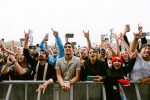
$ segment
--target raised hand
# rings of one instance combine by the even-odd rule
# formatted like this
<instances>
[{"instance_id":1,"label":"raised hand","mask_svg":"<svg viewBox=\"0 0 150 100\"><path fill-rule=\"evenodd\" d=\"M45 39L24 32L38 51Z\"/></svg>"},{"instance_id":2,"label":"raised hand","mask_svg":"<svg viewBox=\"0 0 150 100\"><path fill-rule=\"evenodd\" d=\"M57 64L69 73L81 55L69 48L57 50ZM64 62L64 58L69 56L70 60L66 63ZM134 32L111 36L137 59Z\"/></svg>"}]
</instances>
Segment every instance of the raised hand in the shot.
<instances>
[{"instance_id":1,"label":"raised hand","mask_svg":"<svg viewBox=\"0 0 150 100\"><path fill-rule=\"evenodd\" d=\"M51 29L53 32L53 34L55 37L58 36L58 31L57 31L52 28Z\"/></svg>"},{"instance_id":2,"label":"raised hand","mask_svg":"<svg viewBox=\"0 0 150 100\"><path fill-rule=\"evenodd\" d=\"M141 32L142 32L143 27L139 24L138 25L138 31Z\"/></svg>"},{"instance_id":3,"label":"raised hand","mask_svg":"<svg viewBox=\"0 0 150 100\"><path fill-rule=\"evenodd\" d=\"M116 33L112 33L113 37L114 38L115 38L116 42L119 38Z\"/></svg>"},{"instance_id":4,"label":"raised hand","mask_svg":"<svg viewBox=\"0 0 150 100\"><path fill-rule=\"evenodd\" d=\"M89 38L89 29L86 33L83 29L84 37Z\"/></svg>"},{"instance_id":5,"label":"raised hand","mask_svg":"<svg viewBox=\"0 0 150 100\"><path fill-rule=\"evenodd\" d=\"M27 32L24 31L25 39L28 40L29 38L29 31Z\"/></svg>"},{"instance_id":6,"label":"raised hand","mask_svg":"<svg viewBox=\"0 0 150 100\"><path fill-rule=\"evenodd\" d=\"M124 35L128 32L130 32L130 25L128 23L127 26L126 24L123 32L123 36Z\"/></svg>"},{"instance_id":7,"label":"raised hand","mask_svg":"<svg viewBox=\"0 0 150 100\"><path fill-rule=\"evenodd\" d=\"M6 48L4 45L3 41L1 39L0 42L0 47L5 50Z\"/></svg>"},{"instance_id":8,"label":"raised hand","mask_svg":"<svg viewBox=\"0 0 150 100\"><path fill-rule=\"evenodd\" d=\"M48 41L49 35L49 33L46 33L45 37L44 37L43 41Z\"/></svg>"}]
</instances>

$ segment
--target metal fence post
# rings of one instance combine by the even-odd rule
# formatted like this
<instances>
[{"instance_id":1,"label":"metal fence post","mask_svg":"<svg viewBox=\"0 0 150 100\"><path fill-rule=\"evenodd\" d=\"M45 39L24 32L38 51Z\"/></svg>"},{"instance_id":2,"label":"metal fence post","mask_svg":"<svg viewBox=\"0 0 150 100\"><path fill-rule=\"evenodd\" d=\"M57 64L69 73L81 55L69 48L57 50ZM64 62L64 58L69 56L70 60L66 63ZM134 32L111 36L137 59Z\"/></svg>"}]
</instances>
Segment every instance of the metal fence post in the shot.
<instances>
[{"instance_id":1,"label":"metal fence post","mask_svg":"<svg viewBox=\"0 0 150 100\"><path fill-rule=\"evenodd\" d=\"M135 89L137 97L137 100L141 100L141 95L140 97L139 89L137 85L138 84L133 84L135 85Z\"/></svg>"},{"instance_id":2,"label":"metal fence post","mask_svg":"<svg viewBox=\"0 0 150 100\"><path fill-rule=\"evenodd\" d=\"M29 84L25 83L25 100L27 100L28 94L27 93L28 85Z\"/></svg>"},{"instance_id":3,"label":"metal fence post","mask_svg":"<svg viewBox=\"0 0 150 100\"><path fill-rule=\"evenodd\" d=\"M7 90L6 100L9 100L11 89L12 91L12 84L9 84L8 91Z\"/></svg>"},{"instance_id":4,"label":"metal fence post","mask_svg":"<svg viewBox=\"0 0 150 100\"><path fill-rule=\"evenodd\" d=\"M54 96L54 100L59 100L59 87L60 89L59 84L55 83L53 86Z\"/></svg>"},{"instance_id":5,"label":"metal fence post","mask_svg":"<svg viewBox=\"0 0 150 100\"><path fill-rule=\"evenodd\" d=\"M40 100L41 95L41 91L40 90L38 91L37 100Z\"/></svg>"},{"instance_id":6,"label":"metal fence post","mask_svg":"<svg viewBox=\"0 0 150 100\"><path fill-rule=\"evenodd\" d=\"M72 84L70 91L70 100L73 100L73 86Z\"/></svg>"},{"instance_id":7,"label":"metal fence post","mask_svg":"<svg viewBox=\"0 0 150 100\"><path fill-rule=\"evenodd\" d=\"M86 100L89 100L89 86L90 85L86 84L87 91L86 92Z\"/></svg>"},{"instance_id":8,"label":"metal fence post","mask_svg":"<svg viewBox=\"0 0 150 100\"><path fill-rule=\"evenodd\" d=\"M105 87L103 82L102 84L102 90L103 96L103 100L106 100L106 92Z\"/></svg>"}]
</instances>

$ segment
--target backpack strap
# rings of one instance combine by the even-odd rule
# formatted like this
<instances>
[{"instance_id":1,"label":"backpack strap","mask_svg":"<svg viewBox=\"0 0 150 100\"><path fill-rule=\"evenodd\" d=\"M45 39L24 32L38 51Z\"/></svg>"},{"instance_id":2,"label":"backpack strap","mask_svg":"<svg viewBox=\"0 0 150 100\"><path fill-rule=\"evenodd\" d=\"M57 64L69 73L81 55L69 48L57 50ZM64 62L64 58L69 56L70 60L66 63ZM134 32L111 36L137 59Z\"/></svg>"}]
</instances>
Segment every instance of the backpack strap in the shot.
<instances>
[{"instance_id":1,"label":"backpack strap","mask_svg":"<svg viewBox=\"0 0 150 100\"><path fill-rule=\"evenodd\" d=\"M35 74L34 77L34 81L38 80L37 79L38 72L39 64L40 61L39 60L36 66ZM46 80L46 76L48 67L48 63L46 63L45 66L43 76L43 80Z\"/></svg>"},{"instance_id":2,"label":"backpack strap","mask_svg":"<svg viewBox=\"0 0 150 100\"><path fill-rule=\"evenodd\" d=\"M48 63L46 63L45 66L43 76L43 80L46 80L46 76L48 67Z\"/></svg>"},{"instance_id":3,"label":"backpack strap","mask_svg":"<svg viewBox=\"0 0 150 100\"><path fill-rule=\"evenodd\" d=\"M35 74L34 77L34 81L38 80L37 79L38 70L39 64L39 60L36 66Z\"/></svg>"}]
</instances>

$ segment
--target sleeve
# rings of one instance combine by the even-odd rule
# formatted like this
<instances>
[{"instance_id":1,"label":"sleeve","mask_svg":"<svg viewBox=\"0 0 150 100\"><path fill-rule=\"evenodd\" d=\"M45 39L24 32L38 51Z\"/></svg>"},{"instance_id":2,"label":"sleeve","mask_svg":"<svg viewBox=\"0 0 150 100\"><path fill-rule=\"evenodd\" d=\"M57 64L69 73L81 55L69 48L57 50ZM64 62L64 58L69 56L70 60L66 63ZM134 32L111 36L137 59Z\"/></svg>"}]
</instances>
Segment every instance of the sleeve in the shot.
<instances>
[{"instance_id":1,"label":"sleeve","mask_svg":"<svg viewBox=\"0 0 150 100\"><path fill-rule=\"evenodd\" d=\"M29 50L24 48L24 49L23 53L26 58L32 67L36 67L35 66L37 63L37 61L31 57L30 52L29 54Z\"/></svg>"},{"instance_id":2,"label":"sleeve","mask_svg":"<svg viewBox=\"0 0 150 100\"><path fill-rule=\"evenodd\" d=\"M81 59L77 58L77 66L76 70L80 70L81 69L80 64L80 60Z\"/></svg>"},{"instance_id":3,"label":"sleeve","mask_svg":"<svg viewBox=\"0 0 150 100\"><path fill-rule=\"evenodd\" d=\"M50 78L52 78L55 82L57 80L56 75L56 71L54 67L51 63L47 63L50 64L48 66L50 67L50 71L49 74Z\"/></svg>"},{"instance_id":4,"label":"sleeve","mask_svg":"<svg viewBox=\"0 0 150 100\"><path fill-rule=\"evenodd\" d=\"M125 37L123 37L125 41L128 45L129 47L130 45L128 39L126 35L123 36Z\"/></svg>"},{"instance_id":5,"label":"sleeve","mask_svg":"<svg viewBox=\"0 0 150 100\"><path fill-rule=\"evenodd\" d=\"M132 59L131 59L128 65L123 68L125 68L124 71L125 69L125 74L127 74L131 72L134 66L136 59L136 58Z\"/></svg>"},{"instance_id":6,"label":"sleeve","mask_svg":"<svg viewBox=\"0 0 150 100\"><path fill-rule=\"evenodd\" d=\"M55 69L60 69L60 58L58 58L56 62L56 66Z\"/></svg>"},{"instance_id":7,"label":"sleeve","mask_svg":"<svg viewBox=\"0 0 150 100\"><path fill-rule=\"evenodd\" d=\"M56 43L58 50L58 54L59 52L58 57L60 58L64 56L64 50L61 38L58 36L56 38Z\"/></svg>"},{"instance_id":8,"label":"sleeve","mask_svg":"<svg viewBox=\"0 0 150 100\"><path fill-rule=\"evenodd\" d=\"M87 78L86 71L86 66L85 68L86 64L85 63L87 62L84 62L84 66L79 66L81 67L80 78L81 81L86 81L87 80L86 76Z\"/></svg>"},{"instance_id":9,"label":"sleeve","mask_svg":"<svg viewBox=\"0 0 150 100\"><path fill-rule=\"evenodd\" d=\"M42 41L39 46L39 47L41 51L46 49L45 43L46 42Z\"/></svg>"},{"instance_id":10,"label":"sleeve","mask_svg":"<svg viewBox=\"0 0 150 100\"><path fill-rule=\"evenodd\" d=\"M86 75L87 77L86 72L84 67L83 67L81 67L80 80L82 81L86 81Z\"/></svg>"}]
</instances>

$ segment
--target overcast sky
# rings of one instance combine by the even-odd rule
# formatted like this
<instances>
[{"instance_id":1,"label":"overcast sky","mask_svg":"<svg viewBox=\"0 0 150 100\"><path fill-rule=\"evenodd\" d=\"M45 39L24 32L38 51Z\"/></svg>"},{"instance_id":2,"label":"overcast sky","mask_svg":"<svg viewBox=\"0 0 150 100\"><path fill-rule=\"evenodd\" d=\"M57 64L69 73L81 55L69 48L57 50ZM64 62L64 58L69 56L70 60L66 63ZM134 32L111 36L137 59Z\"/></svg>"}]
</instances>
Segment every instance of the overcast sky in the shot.
<instances>
[{"instance_id":1,"label":"overcast sky","mask_svg":"<svg viewBox=\"0 0 150 100\"><path fill-rule=\"evenodd\" d=\"M70 41L75 41L78 43L76 44L86 45L86 40L82 32L84 28L85 31L90 30L90 35L91 41L95 43L99 43L100 39L100 34L109 33L109 28L114 28L114 32L118 33L122 31L124 27L125 24L130 24L131 28L131 32L127 34L130 40L133 36L132 34L136 29L137 28L137 24L140 23L144 26L143 31L150 31L150 0L0 0L0 38L5 38L5 41L12 40L19 40L19 38L24 37L24 30L32 29L34 32L33 37L34 35L34 44L40 42L45 34L46 33L50 33L49 42L50 43L54 43L54 38L52 34L51 27L52 27L59 32L60 36L64 42L64 34L67 33L72 33L76 34L74 39L70 39Z\"/></svg>"}]
</instances>

